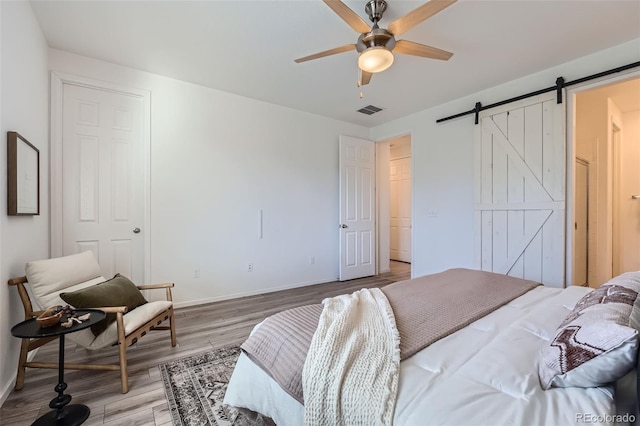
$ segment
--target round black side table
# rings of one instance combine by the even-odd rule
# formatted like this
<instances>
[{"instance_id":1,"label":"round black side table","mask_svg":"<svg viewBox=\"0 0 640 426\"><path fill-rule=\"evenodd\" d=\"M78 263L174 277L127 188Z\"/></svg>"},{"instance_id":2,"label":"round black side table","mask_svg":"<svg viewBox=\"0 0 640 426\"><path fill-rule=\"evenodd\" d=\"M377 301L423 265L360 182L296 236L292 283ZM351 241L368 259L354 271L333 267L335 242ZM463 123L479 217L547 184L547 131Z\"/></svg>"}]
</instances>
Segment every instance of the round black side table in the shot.
<instances>
[{"instance_id":1,"label":"round black side table","mask_svg":"<svg viewBox=\"0 0 640 426\"><path fill-rule=\"evenodd\" d=\"M59 352L58 383L53 390L59 394L49 402L49 406L53 410L37 419L32 425L55 425L74 426L82 424L90 415L90 409L86 405L80 404L68 405L72 398L69 394L63 394L68 385L64 382L64 360L65 334L72 333L89 327L104 319L106 315L103 311L95 309L74 309L79 317L90 312L90 318L82 323L73 322L72 327L66 328L58 324L54 326L42 328L34 318L26 320L14 326L11 330L13 336L21 338L37 338L59 336ZM67 321L64 314L61 322Z\"/></svg>"}]
</instances>

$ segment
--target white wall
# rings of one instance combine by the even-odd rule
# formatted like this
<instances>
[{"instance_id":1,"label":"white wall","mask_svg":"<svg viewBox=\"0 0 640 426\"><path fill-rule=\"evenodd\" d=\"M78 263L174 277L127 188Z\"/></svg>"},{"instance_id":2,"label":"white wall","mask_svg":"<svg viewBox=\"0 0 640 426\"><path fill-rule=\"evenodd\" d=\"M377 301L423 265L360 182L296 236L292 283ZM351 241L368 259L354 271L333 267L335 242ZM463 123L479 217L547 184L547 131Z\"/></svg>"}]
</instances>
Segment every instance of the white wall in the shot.
<instances>
[{"instance_id":1,"label":"white wall","mask_svg":"<svg viewBox=\"0 0 640 426\"><path fill-rule=\"evenodd\" d=\"M0 174L0 232L1 239L0 252L0 352L0 403L6 399L14 384L20 340L10 336L9 329L16 323L24 319L24 313L16 289L7 287L6 283L9 278L24 275L24 265L29 260L47 258L49 254L49 189L48 170L49 159L48 136L48 69L47 64L48 50L47 45L28 2L22 1L16 2L0 1L0 56L2 60L0 64L0 108L2 112L0 119L0 163L2 167ZM41 196L40 216L8 217L6 201L6 131L17 131L40 150Z\"/></svg>"},{"instance_id":2,"label":"white wall","mask_svg":"<svg viewBox=\"0 0 640 426\"><path fill-rule=\"evenodd\" d=\"M640 60L640 38L594 54L465 97L373 128L370 135L373 140L383 140L397 135L412 133L414 175L413 200L413 233L414 249L412 271L415 276L436 272L453 267L474 267L473 186L473 143L474 121L473 115L437 124L437 119L472 109L475 103L479 101L486 105L554 85L557 77L562 76L569 81ZM437 217L427 217L427 211L437 211ZM468 76L473 79L473 72Z\"/></svg>"},{"instance_id":3,"label":"white wall","mask_svg":"<svg viewBox=\"0 0 640 426\"><path fill-rule=\"evenodd\" d=\"M359 137L370 136L366 128L206 88L192 84L55 50L50 50L50 69L151 92L151 276L147 281L157 282L176 281L174 296L178 306L334 280L338 275L338 135L343 134ZM259 238L260 210L263 214L263 239ZM249 262L254 264L254 272L246 271ZM200 278L193 278L195 268L200 270Z\"/></svg>"},{"instance_id":4,"label":"white wall","mask_svg":"<svg viewBox=\"0 0 640 426\"><path fill-rule=\"evenodd\" d=\"M608 186L607 191L608 195L609 229L609 238L607 238L610 245L609 271L611 275L606 281L599 281L603 283L614 276L620 274L620 266L619 262L620 258L616 251L619 250L619 229L620 223L616 219L616 215L620 206L620 202L616 203L614 184L614 174L618 172L621 167L621 156L620 163L616 165L616 157L615 150L620 151L620 156L624 148L623 144L624 132L624 127L622 118L622 114L619 108L611 99L607 99L607 129L608 151L609 158L608 165ZM620 131L617 143L617 147L613 135L614 130L614 125ZM618 179L622 176L618 175Z\"/></svg>"}]
</instances>

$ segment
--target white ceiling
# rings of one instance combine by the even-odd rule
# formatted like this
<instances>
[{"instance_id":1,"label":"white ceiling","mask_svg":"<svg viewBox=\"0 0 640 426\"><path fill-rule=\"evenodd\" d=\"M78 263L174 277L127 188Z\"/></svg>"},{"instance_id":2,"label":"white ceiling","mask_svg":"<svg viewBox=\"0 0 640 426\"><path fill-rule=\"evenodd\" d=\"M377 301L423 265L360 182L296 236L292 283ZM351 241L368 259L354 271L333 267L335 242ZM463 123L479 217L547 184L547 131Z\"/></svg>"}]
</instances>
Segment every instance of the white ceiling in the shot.
<instances>
[{"instance_id":1,"label":"white ceiling","mask_svg":"<svg viewBox=\"0 0 640 426\"><path fill-rule=\"evenodd\" d=\"M299 64L293 63L295 58L355 42L358 35L320 0L196 1L81 1L31 0L32 7L51 47L253 98L370 127L473 93L636 38L640 37L640 0L501 0L461 0L398 37L437 47L455 53L449 62L399 55L389 70L373 76L371 84L364 87L364 99L360 99L357 86L357 53L353 51ZM387 0L389 5L381 24L381 28L424 2L418 1ZM370 117L355 111L370 104L385 108ZM365 19L364 0L344 2Z\"/></svg>"}]
</instances>

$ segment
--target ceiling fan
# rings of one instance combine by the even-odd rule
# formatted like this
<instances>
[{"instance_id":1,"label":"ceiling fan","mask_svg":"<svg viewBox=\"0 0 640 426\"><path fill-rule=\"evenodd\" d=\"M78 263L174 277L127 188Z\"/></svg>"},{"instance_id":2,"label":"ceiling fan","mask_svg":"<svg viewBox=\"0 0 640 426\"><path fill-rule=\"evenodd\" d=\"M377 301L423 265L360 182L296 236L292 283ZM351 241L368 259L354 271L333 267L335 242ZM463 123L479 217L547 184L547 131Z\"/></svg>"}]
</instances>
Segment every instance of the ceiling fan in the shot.
<instances>
[{"instance_id":1,"label":"ceiling fan","mask_svg":"<svg viewBox=\"0 0 640 426\"><path fill-rule=\"evenodd\" d=\"M433 0L429 1L389 24L388 29L380 28L378 24L387 8L387 2L383 0L371 0L366 3L365 10L373 24L372 28L356 13L340 0L323 0L326 4L360 35L356 44L350 44L296 59L295 63L299 63L356 49L359 54L358 65L362 73L360 84L364 85L369 83L373 73L381 72L390 67L394 59L392 52L434 59L447 60L452 57L453 53L426 45L406 40L396 40L395 37L414 27L452 4L458 0Z\"/></svg>"}]
</instances>

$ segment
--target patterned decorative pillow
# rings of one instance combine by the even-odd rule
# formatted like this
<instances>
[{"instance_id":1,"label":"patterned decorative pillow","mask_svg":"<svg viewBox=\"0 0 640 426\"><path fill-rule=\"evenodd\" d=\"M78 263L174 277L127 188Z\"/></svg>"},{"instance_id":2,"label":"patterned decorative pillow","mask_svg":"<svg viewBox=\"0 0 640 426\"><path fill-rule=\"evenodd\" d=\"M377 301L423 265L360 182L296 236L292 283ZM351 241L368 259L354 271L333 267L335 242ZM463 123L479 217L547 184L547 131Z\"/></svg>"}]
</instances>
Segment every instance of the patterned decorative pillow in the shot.
<instances>
[{"instance_id":1,"label":"patterned decorative pillow","mask_svg":"<svg viewBox=\"0 0 640 426\"><path fill-rule=\"evenodd\" d=\"M554 338L543 351L539 369L539 378L543 389L554 387L589 387L600 386L614 381L623 376L635 366L638 347L638 331L635 327L640 311L640 272L636 273L623 274L589 293L582 298L558 329Z\"/></svg>"}]
</instances>

